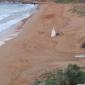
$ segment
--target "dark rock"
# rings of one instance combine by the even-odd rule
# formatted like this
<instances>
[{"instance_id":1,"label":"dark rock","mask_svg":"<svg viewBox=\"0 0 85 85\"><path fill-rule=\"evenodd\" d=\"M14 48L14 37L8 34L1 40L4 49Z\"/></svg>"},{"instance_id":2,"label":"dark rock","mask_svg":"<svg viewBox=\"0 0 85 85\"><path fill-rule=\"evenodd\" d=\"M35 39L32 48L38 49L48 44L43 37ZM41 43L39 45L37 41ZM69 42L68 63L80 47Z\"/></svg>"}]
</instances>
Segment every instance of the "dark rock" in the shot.
<instances>
[{"instance_id":1,"label":"dark rock","mask_svg":"<svg viewBox=\"0 0 85 85\"><path fill-rule=\"evenodd\" d=\"M61 33L56 33L56 36L59 36L60 34Z\"/></svg>"},{"instance_id":2,"label":"dark rock","mask_svg":"<svg viewBox=\"0 0 85 85\"><path fill-rule=\"evenodd\" d=\"M81 48L85 48L85 41L83 44L82 42Z\"/></svg>"}]
</instances>

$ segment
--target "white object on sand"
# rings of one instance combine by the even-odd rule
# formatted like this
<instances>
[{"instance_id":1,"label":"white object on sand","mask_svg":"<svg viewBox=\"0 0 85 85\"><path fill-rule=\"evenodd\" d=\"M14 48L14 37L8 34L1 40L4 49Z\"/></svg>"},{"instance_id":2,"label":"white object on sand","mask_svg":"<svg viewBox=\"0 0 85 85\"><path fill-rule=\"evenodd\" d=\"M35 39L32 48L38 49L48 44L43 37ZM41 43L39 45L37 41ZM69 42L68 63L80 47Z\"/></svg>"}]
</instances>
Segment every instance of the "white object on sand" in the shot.
<instances>
[{"instance_id":1,"label":"white object on sand","mask_svg":"<svg viewBox=\"0 0 85 85\"><path fill-rule=\"evenodd\" d=\"M51 37L55 37L56 36L56 32L54 28L54 26L51 33Z\"/></svg>"},{"instance_id":2,"label":"white object on sand","mask_svg":"<svg viewBox=\"0 0 85 85\"><path fill-rule=\"evenodd\" d=\"M78 55L76 56L74 57L76 58L85 58L85 55Z\"/></svg>"},{"instance_id":3,"label":"white object on sand","mask_svg":"<svg viewBox=\"0 0 85 85\"><path fill-rule=\"evenodd\" d=\"M6 43L4 41L0 41L0 46L1 46Z\"/></svg>"}]
</instances>

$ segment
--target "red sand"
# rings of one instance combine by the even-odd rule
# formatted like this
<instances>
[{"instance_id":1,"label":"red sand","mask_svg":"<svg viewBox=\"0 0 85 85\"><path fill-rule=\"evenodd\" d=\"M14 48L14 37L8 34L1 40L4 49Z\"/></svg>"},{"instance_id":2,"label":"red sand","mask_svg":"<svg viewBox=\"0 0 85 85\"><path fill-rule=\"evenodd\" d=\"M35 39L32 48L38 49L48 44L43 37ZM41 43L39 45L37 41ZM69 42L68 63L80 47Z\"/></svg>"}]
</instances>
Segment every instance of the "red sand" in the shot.
<instances>
[{"instance_id":1,"label":"red sand","mask_svg":"<svg viewBox=\"0 0 85 85\"><path fill-rule=\"evenodd\" d=\"M84 68L85 64L85 59L78 59L74 57L75 55L85 53L85 50L80 48L81 43L85 41L85 17L81 17L71 13L67 11L72 5L68 4L70 5L59 4L49 3L47 4L43 4L40 6L40 10L33 16L28 20L27 21L23 27L24 31L15 39L10 41L6 44L1 47L0 48L0 84L3 85L31 85L31 84L33 81L33 79L37 78L39 75L49 70L51 70L55 68L60 68L65 67L70 63L74 63L79 65ZM63 34L53 39L50 36L51 31L53 26L54 26L57 32L63 32Z\"/></svg>"}]
</instances>

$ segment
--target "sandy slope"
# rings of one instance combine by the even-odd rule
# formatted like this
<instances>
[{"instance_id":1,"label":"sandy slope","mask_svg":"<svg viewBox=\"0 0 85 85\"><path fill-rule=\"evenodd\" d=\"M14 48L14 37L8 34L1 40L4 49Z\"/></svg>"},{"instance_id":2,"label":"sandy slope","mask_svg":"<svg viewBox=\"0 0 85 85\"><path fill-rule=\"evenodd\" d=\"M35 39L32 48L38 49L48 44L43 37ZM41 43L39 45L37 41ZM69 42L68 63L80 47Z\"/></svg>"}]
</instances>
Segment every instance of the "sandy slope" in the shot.
<instances>
[{"instance_id":1,"label":"sandy slope","mask_svg":"<svg viewBox=\"0 0 85 85\"><path fill-rule=\"evenodd\" d=\"M75 15L68 12L67 11L71 6L72 5L57 4L51 3L47 3L49 4L44 4L40 6L40 10L31 18L27 21L23 27L24 31L15 39L8 42L4 46L0 47L0 85L29 85L33 82L31 81L40 75L40 74L45 72L51 69L64 67L68 65L70 63L75 63L80 65L81 66L85 66L85 60L83 59L77 59L73 57L78 54L85 53L85 51L84 49L80 49L80 46L83 41L85 41L85 27L84 23L85 21L85 17L80 17ZM61 35L56 37L57 38L52 39L50 36L51 31L53 26L54 26L57 32L63 32Z\"/></svg>"}]
</instances>

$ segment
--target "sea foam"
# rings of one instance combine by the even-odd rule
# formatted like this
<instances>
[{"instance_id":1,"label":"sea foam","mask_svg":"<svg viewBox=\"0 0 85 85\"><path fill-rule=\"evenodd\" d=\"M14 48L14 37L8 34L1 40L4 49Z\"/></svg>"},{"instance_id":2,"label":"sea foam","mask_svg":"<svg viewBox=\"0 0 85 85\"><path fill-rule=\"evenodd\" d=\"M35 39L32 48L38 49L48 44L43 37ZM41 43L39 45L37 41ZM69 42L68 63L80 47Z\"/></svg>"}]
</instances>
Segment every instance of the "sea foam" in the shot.
<instances>
[{"instance_id":1,"label":"sea foam","mask_svg":"<svg viewBox=\"0 0 85 85\"><path fill-rule=\"evenodd\" d=\"M20 33L15 33L16 28L17 24L18 23L22 21L24 19L31 16L36 10L37 6L38 5L27 4L15 3L17 4L11 3L0 3L0 42L3 42L4 40L4 42L8 40L12 39L17 35Z\"/></svg>"}]
</instances>

